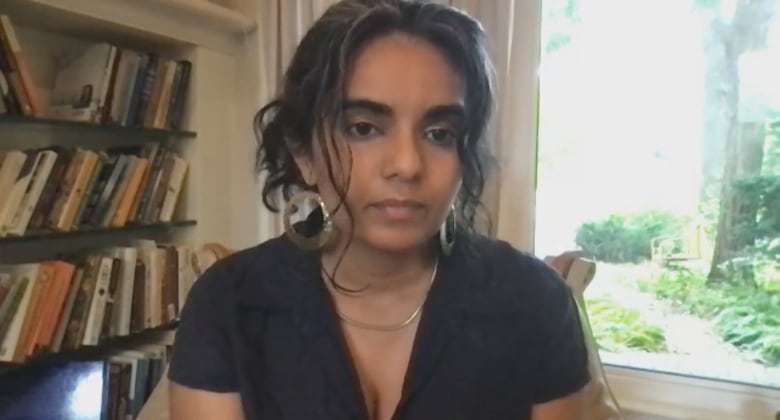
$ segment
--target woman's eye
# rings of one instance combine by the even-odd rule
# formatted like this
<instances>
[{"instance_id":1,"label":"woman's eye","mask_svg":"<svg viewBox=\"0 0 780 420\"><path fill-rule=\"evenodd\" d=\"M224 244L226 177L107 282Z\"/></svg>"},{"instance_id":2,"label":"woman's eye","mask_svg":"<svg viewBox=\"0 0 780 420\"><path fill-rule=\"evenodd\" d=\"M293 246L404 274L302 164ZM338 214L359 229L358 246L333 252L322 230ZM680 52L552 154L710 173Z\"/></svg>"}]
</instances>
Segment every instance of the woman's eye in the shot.
<instances>
[{"instance_id":1,"label":"woman's eye","mask_svg":"<svg viewBox=\"0 0 780 420\"><path fill-rule=\"evenodd\" d=\"M434 127L436 128L431 128L426 131L425 136L426 138L435 143L445 146L449 146L455 143L456 137L455 133L451 130L444 128L438 127Z\"/></svg>"},{"instance_id":2,"label":"woman's eye","mask_svg":"<svg viewBox=\"0 0 780 420\"><path fill-rule=\"evenodd\" d=\"M364 122L359 122L347 125L347 132L349 136L356 138L365 138L374 136L378 132L377 127L370 123Z\"/></svg>"}]
</instances>

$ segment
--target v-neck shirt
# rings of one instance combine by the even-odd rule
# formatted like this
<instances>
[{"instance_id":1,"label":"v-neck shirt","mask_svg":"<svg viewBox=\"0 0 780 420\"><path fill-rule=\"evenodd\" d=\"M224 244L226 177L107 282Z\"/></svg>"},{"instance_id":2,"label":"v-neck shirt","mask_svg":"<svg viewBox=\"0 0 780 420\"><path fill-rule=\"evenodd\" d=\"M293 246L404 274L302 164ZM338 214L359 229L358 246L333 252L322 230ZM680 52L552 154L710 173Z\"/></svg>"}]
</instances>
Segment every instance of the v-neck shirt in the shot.
<instances>
[{"instance_id":1,"label":"v-neck shirt","mask_svg":"<svg viewBox=\"0 0 780 420\"><path fill-rule=\"evenodd\" d=\"M450 256L440 256L438 270L422 311L394 420L518 420L529 419L532 405L568 396L579 390L590 380L586 349L576 305L568 288L554 270L534 256L518 251L505 242L475 235L459 238ZM194 284L181 311L169 369L169 379L187 387L209 391L239 393L247 420L370 420L357 375L330 294L322 280L318 253L300 249L283 235L215 262Z\"/></svg>"}]
</instances>

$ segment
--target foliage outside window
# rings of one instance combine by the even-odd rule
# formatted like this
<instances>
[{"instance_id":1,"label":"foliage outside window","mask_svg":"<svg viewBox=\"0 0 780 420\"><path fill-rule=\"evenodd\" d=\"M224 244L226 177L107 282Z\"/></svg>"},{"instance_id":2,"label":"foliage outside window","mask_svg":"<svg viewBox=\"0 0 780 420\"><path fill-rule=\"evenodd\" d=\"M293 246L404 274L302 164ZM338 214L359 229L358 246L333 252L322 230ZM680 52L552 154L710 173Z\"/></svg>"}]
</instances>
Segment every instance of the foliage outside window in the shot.
<instances>
[{"instance_id":1,"label":"foliage outside window","mask_svg":"<svg viewBox=\"0 0 780 420\"><path fill-rule=\"evenodd\" d=\"M631 0L544 0L543 5L543 39L541 67L536 250L541 256L574 247L598 262L598 274L585 298L603 358L607 363L780 388L780 77L780 3L776 0Z\"/></svg>"}]
</instances>

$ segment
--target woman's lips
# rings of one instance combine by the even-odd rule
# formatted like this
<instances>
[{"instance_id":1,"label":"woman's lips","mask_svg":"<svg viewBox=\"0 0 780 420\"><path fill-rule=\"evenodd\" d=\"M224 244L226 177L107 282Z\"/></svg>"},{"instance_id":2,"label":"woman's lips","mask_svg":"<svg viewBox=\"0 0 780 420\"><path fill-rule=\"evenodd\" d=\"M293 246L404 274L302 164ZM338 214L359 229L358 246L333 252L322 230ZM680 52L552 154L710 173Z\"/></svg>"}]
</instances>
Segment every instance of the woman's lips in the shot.
<instances>
[{"instance_id":1,"label":"woman's lips","mask_svg":"<svg viewBox=\"0 0 780 420\"><path fill-rule=\"evenodd\" d=\"M421 216L425 207L422 203L413 200L393 199L389 199L374 203L370 207L382 218L392 222L408 222Z\"/></svg>"}]
</instances>

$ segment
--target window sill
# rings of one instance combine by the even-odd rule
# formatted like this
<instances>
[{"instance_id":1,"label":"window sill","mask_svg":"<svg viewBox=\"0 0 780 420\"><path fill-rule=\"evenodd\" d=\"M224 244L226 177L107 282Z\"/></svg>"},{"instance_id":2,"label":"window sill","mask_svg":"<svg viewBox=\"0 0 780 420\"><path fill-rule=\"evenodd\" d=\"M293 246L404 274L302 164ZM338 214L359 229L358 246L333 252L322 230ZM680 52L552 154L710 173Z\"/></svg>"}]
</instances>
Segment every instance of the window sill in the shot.
<instances>
[{"instance_id":1,"label":"window sill","mask_svg":"<svg viewBox=\"0 0 780 420\"><path fill-rule=\"evenodd\" d=\"M623 409L645 414L684 419L712 419L727 420L762 419L773 420L780 409L780 390L748 385L716 381L607 365L605 369L610 386Z\"/></svg>"}]
</instances>

